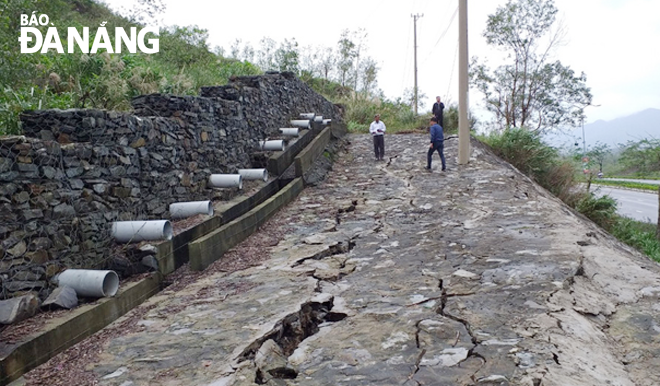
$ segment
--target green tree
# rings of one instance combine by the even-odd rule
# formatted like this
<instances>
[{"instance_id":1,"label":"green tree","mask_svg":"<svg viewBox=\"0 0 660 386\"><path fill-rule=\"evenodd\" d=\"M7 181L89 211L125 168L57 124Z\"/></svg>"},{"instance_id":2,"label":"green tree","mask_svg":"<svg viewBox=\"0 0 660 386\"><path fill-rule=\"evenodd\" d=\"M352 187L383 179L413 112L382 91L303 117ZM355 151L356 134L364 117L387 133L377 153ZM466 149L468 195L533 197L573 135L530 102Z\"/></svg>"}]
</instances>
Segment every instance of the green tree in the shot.
<instances>
[{"instance_id":1,"label":"green tree","mask_svg":"<svg viewBox=\"0 0 660 386\"><path fill-rule=\"evenodd\" d=\"M410 87L411 88L406 88L403 92L403 100L409 105L411 110L414 110L415 96L414 88ZM428 96L424 93L422 91L418 90L418 100L423 100L428 98Z\"/></svg>"},{"instance_id":2,"label":"green tree","mask_svg":"<svg viewBox=\"0 0 660 386\"><path fill-rule=\"evenodd\" d=\"M333 74L333 70L337 62L337 57L333 49L328 47L324 47L319 54L319 65L322 76L326 81L330 80Z\"/></svg>"},{"instance_id":3,"label":"green tree","mask_svg":"<svg viewBox=\"0 0 660 386\"><path fill-rule=\"evenodd\" d=\"M377 65L376 61L369 57L360 63L361 83L361 90L365 96L370 95L374 90L376 88L377 82L378 65Z\"/></svg>"},{"instance_id":4,"label":"green tree","mask_svg":"<svg viewBox=\"0 0 660 386\"><path fill-rule=\"evenodd\" d=\"M599 165L599 172L603 172L603 165L605 161L610 155L612 150L608 145L598 142L596 144L590 147L586 154L589 158L591 160Z\"/></svg>"},{"instance_id":5,"label":"green tree","mask_svg":"<svg viewBox=\"0 0 660 386\"><path fill-rule=\"evenodd\" d=\"M557 10L553 0L510 0L503 6L499 6L494 15L489 15L486 29L483 34L488 44L505 51L511 63L500 66L493 70L474 59L471 68L471 84L484 94L487 109L493 113L499 128L518 127L540 132L558 128L576 126L582 117L584 108L591 104L592 97L584 73L578 75L571 69L560 62L551 60L550 55L561 39L561 27L553 31Z\"/></svg>"},{"instance_id":6,"label":"green tree","mask_svg":"<svg viewBox=\"0 0 660 386\"><path fill-rule=\"evenodd\" d=\"M154 55L164 62L168 63L178 68L183 68L198 63L208 63L215 60L215 55L210 51L207 43L208 35L208 30L196 26L171 26L161 31L159 38L161 47L167 47Z\"/></svg>"},{"instance_id":7,"label":"green tree","mask_svg":"<svg viewBox=\"0 0 660 386\"><path fill-rule=\"evenodd\" d=\"M133 0L132 4L124 6L119 9L119 13L130 22L145 25L156 24L160 24L162 21L160 17L166 9L166 6L163 0Z\"/></svg>"},{"instance_id":8,"label":"green tree","mask_svg":"<svg viewBox=\"0 0 660 386\"><path fill-rule=\"evenodd\" d=\"M361 55L367 43L367 38L368 34L366 32L363 28L360 28L352 33L354 41L356 41L355 46L355 68L353 78L354 84L353 88L358 92L360 78L366 77L365 71L365 66L362 65L361 60ZM375 63L373 60L371 60L374 64L373 69L376 70ZM366 58L367 62L370 58ZM368 84L366 81L364 85ZM375 75L373 78L375 81Z\"/></svg>"},{"instance_id":9,"label":"green tree","mask_svg":"<svg viewBox=\"0 0 660 386\"><path fill-rule=\"evenodd\" d=\"M351 34L349 30L344 30L341 35L340 39L338 42L338 52L339 54L337 62L339 76L338 80L342 87L352 83L351 70L354 66L354 61L358 54L357 53L356 45L352 40Z\"/></svg>"},{"instance_id":10,"label":"green tree","mask_svg":"<svg viewBox=\"0 0 660 386\"><path fill-rule=\"evenodd\" d=\"M256 63L263 71L267 71L276 70L275 61L276 42L270 38L264 37L259 41L260 47L256 52Z\"/></svg>"},{"instance_id":11,"label":"green tree","mask_svg":"<svg viewBox=\"0 0 660 386\"><path fill-rule=\"evenodd\" d=\"M274 63L277 70L282 72L285 71L289 71L298 74L299 72L299 61L298 44L294 38L290 40L285 39L274 53Z\"/></svg>"},{"instance_id":12,"label":"green tree","mask_svg":"<svg viewBox=\"0 0 660 386\"><path fill-rule=\"evenodd\" d=\"M619 163L629 171L635 172L641 175L646 175L651 173L660 171L660 139L651 138L634 142L630 141L627 142L619 156Z\"/></svg>"}]
</instances>

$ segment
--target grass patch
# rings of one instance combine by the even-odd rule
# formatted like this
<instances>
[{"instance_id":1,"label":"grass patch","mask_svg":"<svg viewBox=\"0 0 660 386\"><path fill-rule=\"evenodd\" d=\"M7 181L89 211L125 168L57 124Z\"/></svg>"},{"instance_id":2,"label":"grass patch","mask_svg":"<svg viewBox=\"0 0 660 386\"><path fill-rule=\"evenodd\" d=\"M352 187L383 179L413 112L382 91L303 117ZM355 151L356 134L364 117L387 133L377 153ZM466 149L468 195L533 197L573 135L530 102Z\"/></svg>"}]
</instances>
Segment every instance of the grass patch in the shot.
<instances>
[{"instance_id":1,"label":"grass patch","mask_svg":"<svg viewBox=\"0 0 660 386\"><path fill-rule=\"evenodd\" d=\"M629 218L617 216L615 222L609 231L613 235L619 240L640 251L655 261L660 262L660 242L656 236L656 225L650 223L646 223L633 220Z\"/></svg>"},{"instance_id":2,"label":"grass patch","mask_svg":"<svg viewBox=\"0 0 660 386\"><path fill-rule=\"evenodd\" d=\"M608 175L604 177L606 178L627 179L635 179L654 180L660 180L660 176L642 175Z\"/></svg>"},{"instance_id":3,"label":"grass patch","mask_svg":"<svg viewBox=\"0 0 660 386\"><path fill-rule=\"evenodd\" d=\"M592 180L592 184L609 186L620 187L635 189L646 190L650 191L657 192L659 188L659 185L639 183L626 181L613 181L599 180L601 179L596 180Z\"/></svg>"},{"instance_id":4,"label":"grass patch","mask_svg":"<svg viewBox=\"0 0 660 386\"><path fill-rule=\"evenodd\" d=\"M585 193L579 192L574 188L578 183L575 167L572 163L561 159L557 150L544 143L539 135L524 129L512 128L500 133L493 133L480 139L490 146L494 153L513 165L570 206L574 208L583 197Z\"/></svg>"},{"instance_id":5,"label":"grass patch","mask_svg":"<svg viewBox=\"0 0 660 386\"><path fill-rule=\"evenodd\" d=\"M578 200L575 206L575 209L596 223L601 227L607 230L611 230L617 221L617 217L616 212L617 208L617 204L615 200L609 196L596 197L592 192Z\"/></svg>"}]
</instances>

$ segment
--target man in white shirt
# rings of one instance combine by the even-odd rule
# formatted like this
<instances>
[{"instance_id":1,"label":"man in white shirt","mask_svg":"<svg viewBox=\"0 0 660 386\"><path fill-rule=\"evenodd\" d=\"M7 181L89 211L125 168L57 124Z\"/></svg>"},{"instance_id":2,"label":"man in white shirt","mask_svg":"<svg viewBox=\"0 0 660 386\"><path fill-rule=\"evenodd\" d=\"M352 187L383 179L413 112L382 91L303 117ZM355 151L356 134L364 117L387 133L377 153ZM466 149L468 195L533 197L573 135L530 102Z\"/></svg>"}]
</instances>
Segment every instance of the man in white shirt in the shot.
<instances>
[{"instance_id":1,"label":"man in white shirt","mask_svg":"<svg viewBox=\"0 0 660 386\"><path fill-rule=\"evenodd\" d=\"M383 160L384 154L384 134L386 130L385 124L380 120L380 116L381 115L377 114L374 121L370 125L369 131L373 138L375 155L376 160Z\"/></svg>"}]
</instances>

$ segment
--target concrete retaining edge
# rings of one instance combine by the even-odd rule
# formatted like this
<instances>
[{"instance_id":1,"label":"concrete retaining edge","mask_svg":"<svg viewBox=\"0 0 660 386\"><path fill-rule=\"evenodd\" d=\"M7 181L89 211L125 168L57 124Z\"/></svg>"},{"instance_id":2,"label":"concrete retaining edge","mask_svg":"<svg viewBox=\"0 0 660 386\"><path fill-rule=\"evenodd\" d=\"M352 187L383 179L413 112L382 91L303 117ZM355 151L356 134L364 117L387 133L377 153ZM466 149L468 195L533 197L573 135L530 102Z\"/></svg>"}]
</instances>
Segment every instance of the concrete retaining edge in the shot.
<instances>
[{"instance_id":1,"label":"concrete retaining edge","mask_svg":"<svg viewBox=\"0 0 660 386\"><path fill-rule=\"evenodd\" d=\"M148 277L139 281L125 284L115 297L99 299L96 303L80 306L64 316L50 320L47 327L25 341L14 346L9 353L3 355L0 371L0 385L5 385L38 366L46 362L56 355L95 333L108 325L161 290L162 275L156 271Z\"/></svg>"},{"instance_id":2,"label":"concrete retaining edge","mask_svg":"<svg viewBox=\"0 0 660 386\"><path fill-rule=\"evenodd\" d=\"M296 178L272 197L239 218L229 223L222 226L218 229L189 244L190 268L195 271L201 271L220 258L224 253L238 244L254 232L277 212L280 208L293 200L304 188L304 184L301 178Z\"/></svg>"},{"instance_id":3,"label":"concrete retaining edge","mask_svg":"<svg viewBox=\"0 0 660 386\"><path fill-rule=\"evenodd\" d=\"M295 156L306 147L321 131L321 127L315 124L312 129L308 130L295 142L288 148L284 151L272 156L269 158L267 168L268 172L274 175L282 175L294 161Z\"/></svg>"},{"instance_id":4,"label":"concrete retaining edge","mask_svg":"<svg viewBox=\"0 0 660 386\"><path fill-rule=\"evenodd\" d=\"M294 162L295 166L295 177L303 177L313 166L314 162L323 152L330 140L332 132L331 127L327 127L296 157Z\"/></svg>"}]
</instances>

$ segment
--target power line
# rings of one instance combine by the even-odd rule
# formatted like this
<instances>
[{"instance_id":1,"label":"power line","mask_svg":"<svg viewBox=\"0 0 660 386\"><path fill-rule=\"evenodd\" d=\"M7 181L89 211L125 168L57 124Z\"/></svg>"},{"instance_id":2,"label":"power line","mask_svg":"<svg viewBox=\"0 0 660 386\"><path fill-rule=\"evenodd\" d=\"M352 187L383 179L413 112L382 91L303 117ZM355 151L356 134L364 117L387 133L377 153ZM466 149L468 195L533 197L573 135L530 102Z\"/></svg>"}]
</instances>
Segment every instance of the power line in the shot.
<instances>
[{"instance_id":1,"label":"power line","mask_svg":"<svg viewBox=\"0 0 660 386\"><path fill-rule=\"evenodd\" d=\"M414 19L414 112L416 116L418 112L418 82L417 75L418 71L417 64L417 20L424 15L415 14L410 16Z\"/></svg>"},{"instance_id":2,"label":"power line","mask_svg":"<svg viewBox=\"0 0 660 386\"><path fill-rule=\"evenodd\" d=\"M446 28L440 36L436 42L431 50L429 50L429 53L425 59L424 62L425 63L429 60L434 52L435 49L443 38L445 37L452 25L458 13L458 7L457 7L451 17L448 23Z\"/></svg>"},{"instance_id":3,"label":"power line","mask_svg":"<svg viewBox=\"0 0 660 386\"><path fill-rule=\"evenodd\" d=\"M451 83L453 78L453 74L455 69L455 67L457 60L457 56L459 48L459 43L457 42L455 50L454 58L452 62L452 69L450 73L450 77L449 79L447 93L444 95L449 95L449 94L451 87Z\"/></svg>"},{"instance_id":4,"label":"power line","mask_svg":"<svg viewBox=\"0 0 660 386\"><path fill-rule=\"evenodd\" d=\"M449 22L448 23L447 28L443 32L436 42L434 48L439 43L442 38L444 38L456 17L458 13L458 7L457 7L451 17Z\"/></svg>"},{"instance_id":5,"label":"power line","mask_svg":"<svg viewBox=\"0 0 660 386\"><path fill-rule=\"evenodd\" d=\"M401 85L401 95L403 95L405 88L405 84L407 75L408 65L408 58L409 58L408 54L410 39L410 34L411 30L410 28L410 24L409 22L408 31L408 36L406 40L406 44L405 57L403 75Z\"/></svg>"}]
</instances>

